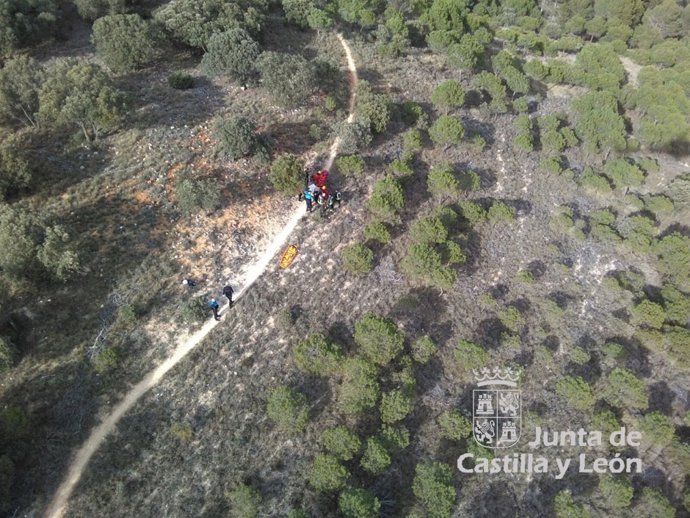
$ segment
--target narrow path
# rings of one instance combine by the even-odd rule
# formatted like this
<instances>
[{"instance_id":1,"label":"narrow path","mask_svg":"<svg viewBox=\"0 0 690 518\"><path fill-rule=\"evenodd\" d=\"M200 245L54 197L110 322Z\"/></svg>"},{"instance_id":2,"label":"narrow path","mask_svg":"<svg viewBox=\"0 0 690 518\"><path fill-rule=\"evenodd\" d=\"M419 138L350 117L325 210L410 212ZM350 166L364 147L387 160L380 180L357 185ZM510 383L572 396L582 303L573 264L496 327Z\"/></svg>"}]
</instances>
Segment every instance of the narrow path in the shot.
<instances>
[{"instance_id":1,"label":"narrow path","mask_svg":"<svg viewBox=\"0 0 690 518\"><path fill-rule=\"evenodd\" d=\"M175 366L213 330L219 322L214 320L209 320L197 331L180 342L172 355L156 368L148 373L141 381L134 386L99 425L94 428L88 438L77 452L69 468L67 475L56 491L45 513L46 518L61 518L66 511L69 498L91 458L109 434L113 431L120 420L148 390L155 386L169 370ZM297 226L305 212L304 207L301 203L295 210L283 229L273 240L258 261L249 269L241 289L237 292L236 301L240 300L243 295L262 274ZM353 122L357 82L358 78L356 67L350 48L340 33L336 34L345 52L350 79L350 99L348 123ZM326 165L327 170L331 168L340 144L340 139L336 138L331 148ZM224 305L220 313L224 313L228 306Z\"/></svg>"}]
</instances>

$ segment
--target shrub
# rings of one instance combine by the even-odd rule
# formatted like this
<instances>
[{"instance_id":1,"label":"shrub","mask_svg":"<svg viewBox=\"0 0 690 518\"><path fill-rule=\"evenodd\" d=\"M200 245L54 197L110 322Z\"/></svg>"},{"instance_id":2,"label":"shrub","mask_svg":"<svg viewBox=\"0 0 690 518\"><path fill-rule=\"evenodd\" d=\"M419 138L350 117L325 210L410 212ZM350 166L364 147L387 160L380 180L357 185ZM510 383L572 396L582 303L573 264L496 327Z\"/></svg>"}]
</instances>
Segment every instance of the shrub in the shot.
<instances>
[{"instance_id":1,"label":"shrub","mask_svg":"<svg viewBox=\"0 0 690 518\"><path fill-rule=\"evenodd\" d=\"M556 385L556 390L557 394L564 398L570 406L577 410L586 411L590 411L593 407L596 400L592 389L590 385L580 377L576 377L566 376L558 381Z\"/></svg>"},{"instance_id":2,"label":"shrub","mask_svg":"<svg viewBox=\"0 0 690 518\"><path fill-rule=\"evenodd\" d=\"M367 274L372 268L374 255L372 250L360 243L355 243L345 247L342 252L343 264L344 269L355 274Z\"/></svg>"},{"instance_id":3,"label":"shrub","mask_svg":"<svg viewBox=\"0 0 690 518\"><path fill-rule=\"evenodd\" d=\"M432 93L431 100L435 107L446 112L450 109L462 106L464 104L465 92L461 84L454 80L450 79L443 82L436 87Z\"/></svg>"},{"instance_id":4,"label":"shrub","mask_svg":"<svg viewBox=\"0 0 690 518\"><path fill-rule=\"evenodd\" d=\"M425 508L430 518L449 518L455 503L456 493L453 483L452 471L450 467L439 462L428 462L424 463L420 463L416 466L413 484L413 492Z\"/></svg>"},{"instance_id":5,"label":"shrub","mask_svg":"<svg viewBox=\"0 0 690 518\"><path fill-rule=\"evenodd\" d=\"M182 90L190 89L194 87L195 78L189 74L180 71L176 71L167 78L168 83L173 89Z\"/></svg>"},{"instance_id":6,"label":"shrub","mask_svg":"<svg viewBox=\"0 0 690 518\"><path fill-rule=\"evenodd\" d=\"M156 58L159 35L151 21L142 19L138 14L117 14L99 18L93 23L91 39L96 49L97 53L111 70L117 73L121 73L137 69L152 62Z\"/></svg>"},{"instance_id":7,"label":"shrub","mask_svg":"<svg viewBox=\"0 0 690 518\"><path fill-rule=\"evenodd\" d=\"M686 323L690 317L690 298L681 292L674 286L670 284L664 284L661 290L661 294L666 312L666 319L672 322L682 325Z\"/></svg>"},{"instance_id":8,"label":"shrub","mask_svg":"<svg viewBox=\"0 0 690 518\"><path fill-rule=\"evenodd\" d=\"M570 355L570 360L579 365L583 365L587 363L591 360L591 355L584 349L580 347L575 347L572 351Z\"/></svg>"},{"instance_id":9,"label":"shrub","mask_svg":"<svg viewBox=\"0 0 690 518\"><path fill-rule=\"evenodd\" d=\"M412 411L414 407L412 394L407 390L395 389L382 395L380 406L381 420L385 423L393 423L402 420Z\"/></svg>"},{"instance_id":10,"label":"shrub","mask_svg":"<svg viewBox=\"0 0 690 518\"><path fill-rule=\"evenodd\" d=\"M398 210L402 208L404 204L404 198L402 186L398 180L391 176L387 175L377 181L374 185L373 190L367 204L367 208L378 217L383 220L389 221L394 219Z\"/></svg>"},{"instance_id":11,"label":"shrub","mask_svg":"<svg viewBox=\"0 0 690 518\"><path fill-rule=\"evenodd\" d=\"M391 463L391 457L381 442L376 438L370 437L367 441L367 445L361 460L360 463L363 468L368 472L374 475L378 475L387 469Z\"/></svg>"},{"instance_id":12,"label":"shrub","mask_svg":"<svg viewBox=\"0 0 690 518\"><path fill-rule=\"evenodd\" d=\"M323 438L324 447L332 454L339 459L345 461L351 460L361 450L361 442L358 436L346 427L341 425L331 429L324 431Z\"/></svg>"},{"instance_id":13,"label":"shrub","mask_svg":"<svg viewBox=\"0 0 690 518\"><path fill-rule=\"evenodd\" d=\"M634 306L629 310L630 314L630 324L637 326L644 326L658 329L661 328L666 318L665 312L662 306L648 300L644 300Z\"/></svg>"},{"instance_id":14,"label":"shrub","mask_svg":"<svg viewBox=\"0 0 690 518\"><path fill-rule=\"evenodd\" d=\"M403 135L403 159L408 160L412 158L415 153L421 152L423 148L422 137L420 130L415 128L413 128L406 131Z\"/></svg>"},{"instance_id":15,"label":"shrub","mask_svg":"<svg viewBox=\"0 0 690 518\"><path fill-rule=\"evenodd\" d=\"M525 321L524 317L518 308L514 306L509 306L499 312L498 317L501 322L505 327L514 332L518 332L525 325Z\"/></svg>"},{"instance_id":16,"label":"shrub","mask_svg":"<svg viewBox=\"0 0 690 518\"><path fill-rule=\"evenodd\" d=\"M472 422L467 418L455 410L446 410L437 418L437 422L441 430L441 435L445 438L453 440L461 440L469 437L472 433Z\"/></svg>"},{"instance_id":17,"label":"shrub","mask_svg":"<svg viewBox=\"0 0 690 518\"><path fill-rule=\"evenodd\" d=\"M364 172L365 164L361 157L357 155L340 155L335 160L335 164L338 171L347 177L354 175L355 176L359 176Z\"/></svg>"},{"instance_id":18,"label":"shrub","mask_svg":"<svg viewBox=\"0 0 690 518\"><path fill-rule=\"evenodd\" d=\"M389 425L383 425L379 437L382 443L388 451L393 451L408 448L410 441L410 434L408 429L403 426L394 427Z\"/></svg>"},{"instance_id":19,"label":"shrub","mask_svg":"<svg viewBox=\"0 0 690 518\"><path fill-rule=\"evenodd\" d=\"M480 223L486 219L487 213L485 209L479 204L475 202L467 200L463 200L459 203L461 208L463 217L473 226Z\"/></svg>"},{"instance_id":20,"label":"shrub","mask_svg":"<svg viewBox=\"0 0 690 518\"><path fill-rule=\"evenodd\" d=\"M637 187L641 185L644 180L644 172L636 165L631 163L624 159L620 158L607 161L604 165L604 172L614 183L618 187Z\"/></svg>"},{"instance_id":21,"label":"shrub","mask_svg":"<svg viewBox=\"0 0 690 518\"><path fill-rule=\"evenodd\" d=\"M437 216L424 216L426 217L419 218L413 225L410 231L411 236L413 240L419 243L442 243L446 241L448 237L448 231L442 220Z\"/></svg>"},{"instance_id":22,"label":"shrub","mask_svg":"<svg viewBox=\"0 0 690 518\"><path fill-rule=\"evenodd\" d=\"M259 516L259 508L262 502L260 493L246 484L242 483L233 488L232 490L226 491L225 495L228 499L230 503L230 517L235 518L255 518Z\"/></svg>"},{"instance_id":23,"label":"shrub","mask_svg":"<svg viewBox=\"0 0 690 518\"><path fill-rule=\"evenodd\" d=\"M397 327L394 322L381 316L370 313L366 313L355 325L354 339L357 344L362 355L367 358L375 364L384 365L388 363L403 351L404 334Z\"/></svg>"},{"instance_id":24,"label":"shrub","mask_svg":"<svg viewBox=\"0 0 690 518\"><path fill-rule=\"evenodd\" d=\"M92 356L91 361L94 368L97 373L102 375L114 370L117 366L119 359L119 355L116 349L112 347L105 347Z\"/></svg>"},{"instance_id":25,"label":"shrub","mask_svg":"<svg viewBox=\"0 0 690 518\"><path fill-rule=\"evenodd\" d=\"M255 123L243 117L233 117L231 118L222 118L217 120L214 127L214 134L221 144L223 149L229 156L233 160L249 155L254 154L257 148L258 140L255 131Z\"/></svg>"},{"instance_id":26,"label":"shrub","mask_svg":"<svg viewBox=\"0 0 690 518\"><path fill-rule=\"evenodd\" d=\"M656 215L670 215L674 209L674 204L671 198L664 195L649 195L644 198L645 209L648 210Z\"/></svg>"},{"instance_id":27,"label":"shrub","mask_svg":"<svg viewBox=\"0 0 690 518\"><path fill-rule=\"evenodd\" d=\"M192 440L194 434L192 426L188 423L180 423L176 422L171 425L170 430L171 434L177 439L183 442L188 442Z\"/></svg>"},{"instance_id":28,"label":"shrub","mask_svg":"<svg viewBox=\"0 0 690 518\"><path fill-rule=\"evenodd\" d=\"M429 129L429 135L432 141L437 145L458 145L462 139L465 130L458 118L448 115L440 116Z\"/></svg>"},{"instance_id":29,"label":"shrub","mask_svg":"<svg viewBox=\"0 0 690 518\"><path fill-rule=\"evenodd\" d=\"M326 454L317 454L313 463L309 477L309 481L312 486L319 491L324 492L332 492L337 491L343 488L349 476L347 469L341 464L336 457Z\"/></svg>"},{"instance_id":30,"label":"shrub","mask_svg":"<svg viewBox=\"0 0 690 518\"><path fill-rule=\"evenodd\" d=\"M251 84L256 81L257 71L257 60L260 54L260 46L244 29L234 28L223 32L217 32L211 35L207 48L201 62L202 69L211 76L227 75L233 80L243 85ZM269 72L269 85L272 77Z\"/></svg>"},{"instance_id":31,"label":"shrub","mask_svg":"<svg viewBox=\"0 0 690 518\"><path fill-rule=\"evenodd\" d=\"M15 121L33 126L37 124L36 115L39 109L39 93L45 78L45 69L34 59L23 54L4 61L4 65L0 70L0 119L7 121ZM2 45L0 41L0 56L2 53Z\"/></svg>"},{"instance_id":32,"label":"shrub","mask_svg":"<svg viewBox=\"0 0 690 518\"><path fill-rule=\"evenodd\" d=\"M79 16L88 21L96 20L107 15L123 14L137 2L137 0L72 0L77 9Z\"/></svg>"},{"instance_id":33,"label":"shrub","mask_svg":"<svg viewBox=\"0 0 690 518\"><path fill-rule=\"evenodd\" d=\"M409 248L407 253L401 263L401 268L408 276L441 289L448 289L452 287L457 279L457 274L452 270L443 264L441 254L430 245L425 243L415 243Z\"/></svg>"},{"instance_id":34,"label":"shrub","mask_svg":"<svg viewBox=\"0 0 690 518\"><path fill-rule=\"evenodd\" d=\"M289 154L285 154L278 157L274 160L269 173L269 179L276 189L288 195L293 195L302 191L304 182L304 164L297 155Z\"/></svg>"},{"instance_id":35,"label":"shrub","mask_svg":"<svg viewBox=\"0 0 690 518\"><path fill-rule=\"evenodd\" d=\"M281 430L287 432L299 432L305 427L309 419L309 410L306 398L303 394L283 385L273 389L270 393L267 399L267 416L274 421Z\"/></svg>"},{"instance_id":36,"label":"shrub","mask_svg":"<svg viewBox=\"0 0 690 518\"><path fill-rule=\"evenodd\" d=\"M333 127L333 131L335 138L339 139L340 143L340 151L345 154L353 154L370 144L373 138L369 121L360 117L355 117L352 122L343 121L339 122Z\"/></svg>"},{"instance_id":37,"label":"shrub","mask_svg":"<svg viewBox=\"0 0 690 518\"><path fill-rule=\"evenodd\" d=\"M485 366L488 360L488 353L479 345L467 340L461 339L453 352L453 356L457 367L462 371L469 372Z\"/></svg>"},{"instance_id":38,"label":"shrub","mask_svg":"<svg viewBox=\"0 0 690 518\"><path fill-rule=\"evenodd\" d=\"M345 360L342 367L343 377L339 391L339 406L342 411L350 415L357 415L375 406L378 399L380 390L377 378L378 370L372 363L362 358L355 357Z\"/></svg>"},{"instance_id":39,"label":"shrub","mask_svg":"<svg viewBox=\"0 0 690 518\"><path fill-rule=\"evenodd\" d=\"M370 492L364 489L347 488L340 494L338 502L338 508L345 518L379 518L380 503L378 499Z\"/></svg>"},{"instance_id":40,"label":"shrub","mask_svg":"<svg viewBox=\"0 0 690 518\"><path fill-rule=\"evenodd\" d=\"M206 302L203 297L191 297L181 301L178 305L178 311L183 321L184 322L190 324L203 322L208 316L208 307Z\"/></svg>"},{"instance_id":41,"label":"shrub","mask_svg":"<svg viewBox=\"0 0 690 518\"><path fill-rule=\"evenodd\" d=\"M365 239L379 242L383 244L390 242L391 238L390 232L385 224L379 221L373 221L366 226L364 230L364 235Z\"/></svg>"},{"instance_id":42,"label":"shrub","mask_svg":"<svg viewBox=\"0 0 690 518\"><path fill-rule=\"evenodd\" d=\"M293 357L297 365L301 370L318 375L328 375L338 372L342 358L342 351L339 345L331 341L324 335L320 333L309 335L305 340L300 341L293 349Z\"/></svg>"},{"instance_id":43,"label":"shrub","mask_svg":"<svg viewBox=\"0 0 690 518\"><path fill-rule=\"evenodd\" d=\"M560 174L563 170L563 166L562 161L560 156L550 156L552 157L547 157L541 160L540 165L541 169L546 172L550 174Z\"/></svg>"},{"instance_id":44,"label":"shrub","mask_svg":"<svg viewBox=\"0 0 690 518\"><path fill-rule=\"evenodd\" d=\"M605 436L609 436L612 432L620 429L620 424L615 414L609 410L596 411L592 416L592 425L593 429L601 431Z\"/></svg>"},{"instance_id":45,"label":"shrub","mask_svg":"<svg viewBox=\"0 0 690 518\"><path fill-rule=\"evenodd\" d=\"M646 516L658 518L674 518L676 512L672 504L656 489L649 487L642 488L642 495L632 511L638 516Z\"/></svg>"},{"instance_id":46,"label":"shrub","mask_svg":"<svg viewBox=\"0 0 690 518\"><path fill-rule=\"evenodd\" d=\"M615 368L609 375L606 381L602 394L603 398L613 406L618 407L645 410L649 404L644 381L635 376L636 375L627 369Z\"/></svg>"},{"instance_id":47,"label":"shrub","mask_svg":"<svg viewBox=\"0 0 690 518\"><path fill-rule=\"evenodd\" d=\"M218 208L221 204L220 191L216 183L208 180L193 180L186 178L177 183L176 192L178 205L181 211L186 214L191 214L200 210L204 210L209 212Z\"/></svg>"},{"instance_id":48,"label":"shrub","mask_svg":"<svg viewBox=\"0 0 690 518\"><path fill-rule=\"evenodd\" d=\"M287 107L296 107L305 104L317 86L317 80L307 60L301 56L293 54L270 52L263 52L258 61L258 67L261 73L262 84L277 103Z\"/></svg>"},{"instance_id":49,"label":"shrub","mask_svg":"<svg viewBox=\"0 0 690 518\"><path fill-rule=\"evenodd\" d=\"M575 504L570 491L571 490L565 489L557 493L554 499L554 509L556 518L590 518L591 516L589 512L585 510L583 506Z\"/></svg>"},{"instance_id":50,"label":"shrub","mask_svg":"<svg viewBox=\"0 0 690 518\"><path fill-rule=\"evenodd\" d=\"M15 365L16 355L16 350L11 342L8 338L0 336L0 373L8 370Z\"/></svg>"},{"instance_id":51,"label":"shrub","mask_svg":"<svg viewBox=\"0 0 690 518\"><path fill-rule=\"evenodd\" d=\"M414 171L409 161L405 160L398 159L394 159L387 167L388 172L394 176L407 177L412 175Z\"/></svg>"},{"instance_id":52,"label":"shrub","mask_svg":"<svg viewBox=\"0 0 690 518\"><path fill-rule=\"evenodd\" d=\"M356 97L357 101L356 108L356 113L364 120L369 121L371 131L376 134L383 133L387 126L390 119L390 101L386 95L374 93L369 83L364 80L360 80L357 86Z\"/></svg>"},{"instance_id":53,"label":"shrub","mask_svg":"<svg viewBox=\"0 0 690 518\"><path fill-rule=\"evenodd\" d=\"M516 212L514 208L499 200L494 200L487 213L487 219L493 224L512 221L516 217Z\"/></svg>"},{"instance_id":54,"label":"shrub","mask_svg":"<svg viewBox=\"0 0 690 518\"><path fill-rule=\"evenodd\" d=\"M426 364L437 350L437 346L433 340L428 336L423 336L419 338L412 344L411 349L412 355L415 361L421 364Z\"/></svg>"},{"instance_id":55,"label":"shrub","mask_svg":"<svg viewBox=\"0 0 690 518\"><path fill-rule=\"evenodd\" d=\"M401 110L401 115L404 123L410 125L414 125L419 129L426 129L428 126L429 116L419 104L411 101L407 101L402 104L400 108Z\"/></svg>"},{"instance_id":56,"label":"shrub","mask_svg":"<svg viewBox=\"0 0 690 518\"><path fill-rule=\"evenodd\" d=\"M481 178L477 172L470 170L468 170L461 173L459 180L460 186L462 190L467 191L475 191L479 189L481 185Z\"/></svg>"},{"instance_id":57,"label":"shrub","mask_svg":"<svg viewBox=\"0 0 690 518\"><path fill-rule=\"evenodd\" d=\"M666 446L674 439L675 433L675 427L672 420L659 412L653 412L644 415L640 418L639 425L640 432L642 433L643 441L649 445Z\"/></svg>"},{"instance_id":58,"label":"shrub","mask_svg":"<svg viewBox=\"0 0 690 518\"><path fill-rule=\"evenodd\" d=\"M658 240L655 244L654 250L659 259L657 266L658 270L669 280L681 290L688 292L690 291L690 238L684 236L677 232L673 232Z\"/></svg>"},{"instance_id":59,"label":"shrub","mask_svg":"<svg viewBox=\"0 0 690 518\"><path fill-rule=\"evenodd\" d=\"M451 166L447 164L443 164L432 167L428 174L427 181L427 189L431 195L440 198L451 197L455 197L459 194L460 184L456 178L453 170Z\"/></svg>"}]
</instances>

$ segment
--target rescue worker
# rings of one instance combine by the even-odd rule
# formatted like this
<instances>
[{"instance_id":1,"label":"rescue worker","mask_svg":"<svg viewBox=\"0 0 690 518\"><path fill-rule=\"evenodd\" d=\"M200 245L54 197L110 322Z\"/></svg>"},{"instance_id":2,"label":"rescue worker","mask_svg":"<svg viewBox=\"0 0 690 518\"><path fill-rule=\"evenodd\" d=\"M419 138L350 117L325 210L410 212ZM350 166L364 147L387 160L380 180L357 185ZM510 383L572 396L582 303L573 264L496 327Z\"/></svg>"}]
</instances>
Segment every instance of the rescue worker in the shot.
<instances>
[{"instance_id":1,"label":"rescue worker","mask_svg":"<svg viewBox=\"0 0 690 518\"><path fill-rule=\"evenodd\" d=\"M214 317L216 321L220 321L220 317L218 313L219 307L219 305L215 298L211 298L210 303L209 301L209 306L212 310Z\"/></svg>"}]
</instances>

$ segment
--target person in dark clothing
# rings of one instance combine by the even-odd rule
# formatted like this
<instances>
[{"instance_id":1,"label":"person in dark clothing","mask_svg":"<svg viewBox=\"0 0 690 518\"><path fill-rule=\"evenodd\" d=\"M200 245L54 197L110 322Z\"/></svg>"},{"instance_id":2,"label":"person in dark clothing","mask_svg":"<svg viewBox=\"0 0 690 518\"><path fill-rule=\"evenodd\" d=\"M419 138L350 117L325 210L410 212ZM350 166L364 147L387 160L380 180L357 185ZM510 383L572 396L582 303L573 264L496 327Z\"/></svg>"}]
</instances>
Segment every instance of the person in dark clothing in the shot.
<instances>
[{"instance_id":1,"label":"person in dark clothing","mask_svg":"<svg viewBox=\"0 0 690 518\"><path fill-rule=\"evenodd\" d=\"M234 292L231 286L230 285L226 285L222 290L223 294L227 297L229 301L229 305L232 307L233 303L232 297Z\"/></svg>"},{"instance_id":2,"label":"person in dark clothing","mask_svg":"<svg viewBox=\"0 0 690 518\"><path fill-rule=\"evenodd\" d=\"M209 305L213 312L214 317L216 321L220 321L220 317L218 313L219 307L219 305L215 298L211 298Z\"/></svg>"},{"instance_id":3,"label":"person in dark clothing","mask_svg":"<svg viewBox=\"0 0 690 518\"><path fill-rule=\"evenodd\" d=\"M184 279L182 282L182 284L190 288L192 288L196 286L196 282L192 279L191 279L187 278L189 279Z\"/></svg>"}]
</instances>

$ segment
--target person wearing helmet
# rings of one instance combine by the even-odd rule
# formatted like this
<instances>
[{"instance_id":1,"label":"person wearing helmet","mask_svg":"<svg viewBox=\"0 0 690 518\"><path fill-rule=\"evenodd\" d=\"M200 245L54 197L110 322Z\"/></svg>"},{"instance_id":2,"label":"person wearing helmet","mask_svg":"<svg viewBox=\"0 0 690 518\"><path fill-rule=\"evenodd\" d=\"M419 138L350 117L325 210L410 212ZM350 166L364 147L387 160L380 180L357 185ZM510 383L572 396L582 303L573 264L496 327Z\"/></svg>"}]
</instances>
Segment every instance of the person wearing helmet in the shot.
<instances>
[{"instance_id":1,"label":"person wearing helmet","mask_svg":"<svg viewBox=\"0 0 690 518\"><path fill-rule=\"evenodd\" d=\"M209 306L212 310L214 317L216 321L220 321L220 317L218 313L219 308L219 304L216 300L215 298L211 298L210 303L209 301Z\"/></svg>"}]
</instances>

